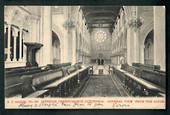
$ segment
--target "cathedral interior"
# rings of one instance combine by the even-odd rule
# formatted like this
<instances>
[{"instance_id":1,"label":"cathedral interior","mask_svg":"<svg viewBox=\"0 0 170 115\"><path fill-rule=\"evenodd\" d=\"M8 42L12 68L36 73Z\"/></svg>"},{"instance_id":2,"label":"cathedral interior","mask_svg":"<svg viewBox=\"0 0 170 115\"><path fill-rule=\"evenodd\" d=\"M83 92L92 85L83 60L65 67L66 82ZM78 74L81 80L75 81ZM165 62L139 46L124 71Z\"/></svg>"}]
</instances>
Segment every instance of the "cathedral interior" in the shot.
<instances>
[{"instance_id":1,"label":"cathedral interior","mask_svg":"<svg viewBox=\"0 0 170 115\"><path fill-rule=\"evenodd\" d=\"M16 97L24 98L31 97L43 98L48 97L165 97L166 91L166 58L165 23L165 8L162 6L28 6L4 6L4 50L5 76L5 98Z\"/></svg>"}]
</instances>

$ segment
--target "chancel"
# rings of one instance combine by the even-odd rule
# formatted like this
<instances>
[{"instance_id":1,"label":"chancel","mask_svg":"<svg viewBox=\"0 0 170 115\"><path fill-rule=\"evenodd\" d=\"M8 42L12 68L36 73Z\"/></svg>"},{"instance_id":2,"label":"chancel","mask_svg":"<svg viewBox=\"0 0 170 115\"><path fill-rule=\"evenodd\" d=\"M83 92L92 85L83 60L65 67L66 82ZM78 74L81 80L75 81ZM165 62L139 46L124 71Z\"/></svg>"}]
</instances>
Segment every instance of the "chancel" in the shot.
<instances>
[{"instance_id":1,"label":"chancel","mask_svg":"<svg viewBox=\"0 0 170 115\"><path fill-rule=\"evenodd\" d=\"M5 72L5 98L18 97L25 98L30 97L34 98L57 97L165 97L166 92L166 76L165 29L165 7L161 6L78 6L4 6L4 50Z\"/></svg>"}]
</instances>

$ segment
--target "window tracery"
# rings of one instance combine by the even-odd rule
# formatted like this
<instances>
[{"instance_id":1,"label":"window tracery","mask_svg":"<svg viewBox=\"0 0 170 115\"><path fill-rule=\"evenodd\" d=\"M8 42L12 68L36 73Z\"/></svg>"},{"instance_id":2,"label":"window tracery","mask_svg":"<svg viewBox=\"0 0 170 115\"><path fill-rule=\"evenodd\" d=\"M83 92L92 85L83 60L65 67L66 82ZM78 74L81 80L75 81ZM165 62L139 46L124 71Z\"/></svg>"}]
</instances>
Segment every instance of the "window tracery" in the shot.
<instances>
[{"instance_id":1,"label":"window tracery","mask_svg":"<svg viewBox=\"0 0 170 115\"><path fill-rule=\"evenodd\" d=\"M101 31L97 31L95 35L95 40L99 43L101 43L105 41L107 37L107 36L106 32L99 30Z\"/></svg>"}]
</instances>

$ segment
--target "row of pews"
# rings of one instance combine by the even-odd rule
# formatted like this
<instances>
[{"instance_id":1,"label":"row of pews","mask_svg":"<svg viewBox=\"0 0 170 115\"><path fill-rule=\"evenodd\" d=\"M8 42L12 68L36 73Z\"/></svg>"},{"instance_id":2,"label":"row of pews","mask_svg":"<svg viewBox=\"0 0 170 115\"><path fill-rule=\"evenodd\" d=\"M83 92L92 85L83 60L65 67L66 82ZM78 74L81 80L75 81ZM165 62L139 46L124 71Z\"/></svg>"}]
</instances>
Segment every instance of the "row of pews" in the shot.
<instances>
[{"instance_id":1,"label":"row of pews","mask_svg":"<svg viewBox=\"0 0 170 115\"><path fill-rule=\"evenodd\" d=\"M5 96L8 97L18 97L16 96L23 97L50 97L67 97L73 95L74 89L80 85L83 80L88 78L88 67L82 67L80 62L76 64L71 66L71 63L65 63L63 64L50 64L46 66L40 67L23 67L13 68L9 68L5 70Z\"/></svg>"},{"instance_id":2,"label":"row of pews","mask_svg":"<svg viewBox=\"0 0 170 115\"><path fill-rule=\"evenodd\" d=\"M160 70L160 66L158 65L152 65L137 63L132 63L132 66L127 65L129 64L124 64L121 66L121 70L122 69L136 76L152 83L164 89L166 88L166 74L165 72Z\"/></svg>"},{"instance_id":3,"label":"row of pews","mask_svg":"<svg viewBox=\"0 0 170 115\"><path fill-rule=\"evenodd\" d=\"M116 67L112 66L113 73L115 76L119 78L123 85L123 87L127 90L130 95L135 96L155 96L160 97L165 96L165 90L166 84L165 79L165 72L164 72L160 70L160 66L154 65L146 65L138 63L133 63L132 66L130 66L126 64L124 64L120 67Z\"/></svg>"}]
</instances>

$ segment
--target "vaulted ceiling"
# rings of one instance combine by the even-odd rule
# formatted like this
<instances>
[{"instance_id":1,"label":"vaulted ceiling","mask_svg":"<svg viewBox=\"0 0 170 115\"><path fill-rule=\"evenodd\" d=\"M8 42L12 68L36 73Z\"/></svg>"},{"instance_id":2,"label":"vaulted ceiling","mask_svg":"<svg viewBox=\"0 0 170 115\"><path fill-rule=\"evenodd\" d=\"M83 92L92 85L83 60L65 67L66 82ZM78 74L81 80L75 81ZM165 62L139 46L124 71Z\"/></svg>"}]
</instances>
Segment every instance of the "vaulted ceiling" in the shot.
<instances>
[{"instance_id":1,"label":"vaulted ceiling","mask_svg":"<svg viewBox=\"0 0 170 115\"><path fill-rule=\"evenodd\" d=\"M112 28L115 22L118 15L119 15L119 11L121 7L122 6L81 6L84 16L86 20L86 23L89 29L98 28Z\"/></svg>"}]
</instances>

